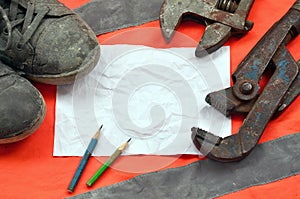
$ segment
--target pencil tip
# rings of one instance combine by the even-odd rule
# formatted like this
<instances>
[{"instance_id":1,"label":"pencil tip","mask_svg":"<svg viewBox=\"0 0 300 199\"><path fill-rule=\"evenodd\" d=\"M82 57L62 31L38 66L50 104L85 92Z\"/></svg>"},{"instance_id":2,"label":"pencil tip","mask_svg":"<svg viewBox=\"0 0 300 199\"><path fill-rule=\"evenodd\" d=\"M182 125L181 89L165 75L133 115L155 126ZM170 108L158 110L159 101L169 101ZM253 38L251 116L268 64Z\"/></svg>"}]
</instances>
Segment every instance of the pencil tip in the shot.
<instances>
[{"instance_id":1,"label":"pencil tip","mask_svg":"<svg viewBox=\"0 0 300 199\"><path fill-rule=\"evenodd\" d=\"M128 140L127 141L128 144L130 142L132 138L131 138Z\"/></svg>"},{"instance_id":2,"label":"pencil tip","mask_svg":"<svg viewBox=\"0 0 300 199\"><path fill-rule=\"evenodd\" d=\"M101 128L102 130L103 125L102 124L96 133L93 138L98 139L100 134Z\"/></svg>"}]
</instances>

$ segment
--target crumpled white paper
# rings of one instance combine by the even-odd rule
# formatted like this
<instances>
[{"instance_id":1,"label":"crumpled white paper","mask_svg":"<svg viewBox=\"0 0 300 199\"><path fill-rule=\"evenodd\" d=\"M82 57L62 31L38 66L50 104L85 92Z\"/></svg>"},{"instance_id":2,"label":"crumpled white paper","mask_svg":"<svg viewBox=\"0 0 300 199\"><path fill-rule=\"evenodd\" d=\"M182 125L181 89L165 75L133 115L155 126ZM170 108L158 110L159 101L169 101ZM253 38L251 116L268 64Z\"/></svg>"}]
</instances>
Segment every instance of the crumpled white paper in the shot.
<instances>
[{"instance_id":1,"label":"crumpled white paper","mask_svg":"<svg viewBox=\"0 0 300 199\"><path fill-rule=\"evenodd\" d=\"M230 85L230 56L229 47L223 47L211 55L201 58L194 57L195 48L180 48L158 49L145 46L129 45L101 45L101 58L95 69L87 75L75 81L74 85L57 86L55 134L53 156L82 156L91 138L96 132L101 124L104 124L101 133L94 155L101 156L110 156L114 150L128 139L132 138L129 146L123 154L149 154L164 155L187 154L200 154L194 146L191 137L191 127L200 127L222 137L230 135L231 131L231 121L206 103L205 98L208 93L222 89Z\"/></svg>"}]
</instances>

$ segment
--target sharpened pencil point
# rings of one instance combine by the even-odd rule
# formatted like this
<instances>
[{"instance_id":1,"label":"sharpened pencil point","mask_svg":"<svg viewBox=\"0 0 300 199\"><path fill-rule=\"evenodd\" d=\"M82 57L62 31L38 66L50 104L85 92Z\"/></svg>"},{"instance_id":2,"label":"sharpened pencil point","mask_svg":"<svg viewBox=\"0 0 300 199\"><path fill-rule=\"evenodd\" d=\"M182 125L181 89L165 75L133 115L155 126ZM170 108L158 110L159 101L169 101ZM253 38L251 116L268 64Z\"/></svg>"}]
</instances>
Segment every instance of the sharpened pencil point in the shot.
<instances>
[{"instance_id":1,"label":"sharpened pencil point","mask_svg":"<svg viewBox=\"0 0 300 199\"><path fill-rule=\"evenodd\" d=\"M132 138L131 138L126 142L129 143L130 142Z\"/></svg>"},{"instance_id":2,"label":"sharpened pencil point","mask_svg":"<svg viewBox=\"0 0 300 199\"><path fill-rule=\"evenodd\" d=\"M96 133L93 137L94 139L98 139L100 134L101 128L102 130L103 125L102 124Z\"/></svg>"}]
</instances>

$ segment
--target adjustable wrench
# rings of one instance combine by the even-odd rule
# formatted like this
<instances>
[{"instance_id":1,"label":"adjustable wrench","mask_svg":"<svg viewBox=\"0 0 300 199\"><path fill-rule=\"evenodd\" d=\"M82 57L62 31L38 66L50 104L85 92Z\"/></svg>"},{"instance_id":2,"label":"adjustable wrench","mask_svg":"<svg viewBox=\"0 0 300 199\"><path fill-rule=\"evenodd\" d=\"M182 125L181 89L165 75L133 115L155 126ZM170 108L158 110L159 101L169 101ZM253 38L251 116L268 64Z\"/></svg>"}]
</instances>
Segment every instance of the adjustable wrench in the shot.
<instances>
[{"instance_id":1,"label":"adjustable wrench","mask_svg":"<svg viewBox=\"0 0 300 199\"><path fill-rule=\"evenodd\" d=\"M207 26L203 36L196 50L195 55L198 57L202 57L213 52L219 48L228 40L231 35L236 35L240 36L252 29L253 22L246 20L254 0L165 0L162 5L159 18L160 20L160 24L163 35L167 42L169 42L183 19L193 19L203 23Z\"/></svg>"}]
</instances>

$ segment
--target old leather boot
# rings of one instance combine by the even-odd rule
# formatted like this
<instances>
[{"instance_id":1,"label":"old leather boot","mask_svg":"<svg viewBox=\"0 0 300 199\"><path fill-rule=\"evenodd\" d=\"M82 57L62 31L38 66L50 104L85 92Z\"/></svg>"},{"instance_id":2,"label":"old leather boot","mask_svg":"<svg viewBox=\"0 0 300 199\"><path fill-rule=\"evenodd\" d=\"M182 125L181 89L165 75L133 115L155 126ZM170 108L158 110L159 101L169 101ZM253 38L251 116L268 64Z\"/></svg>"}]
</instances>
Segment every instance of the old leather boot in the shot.
<instances>
[{"instance_id":1,"label":"old leather boot","mask_svg":"<svg viewBox=\"0 0 300 199\"><path fill-rule=\"evenodd\" d=\"M99 60L100 50L97 39L94 33L79 16L59 2L55 0L0 0L0 59L6 64L16 70L23 71L28 78L37 81L50 84L63 84L72 83L77 76L86 74L93 69Z\"/></svg>"},{"instance_id":2,"label":"old leather boot","mask_svg":"<svg viewBox=\"0 0 300 199\"><path fill-rule=\"evenodd\" d=\"M33 133L40 125L43 120L45 113L45 104L43 98L37 89L27 80L16 74L12 69L5 65L0 62L0 115L1 113L0 122L0 144L15 142L25 138Z\"/></svg>"}]
</instances>

